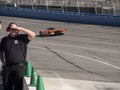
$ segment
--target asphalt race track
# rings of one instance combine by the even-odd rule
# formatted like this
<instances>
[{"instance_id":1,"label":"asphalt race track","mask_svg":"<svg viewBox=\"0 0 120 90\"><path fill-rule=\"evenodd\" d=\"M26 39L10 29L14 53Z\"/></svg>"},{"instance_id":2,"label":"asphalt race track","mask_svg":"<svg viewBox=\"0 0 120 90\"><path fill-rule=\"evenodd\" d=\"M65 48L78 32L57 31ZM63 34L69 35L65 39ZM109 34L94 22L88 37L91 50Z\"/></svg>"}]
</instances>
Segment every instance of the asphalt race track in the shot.
<instances>
[{"instance_id":1,"label":"asphalt race track","mask_svg":"<svg viewBox=\"0 0 120 90\"><path fill-rule=\"evenodd\" d=\"M28 51L27 60L30 60L33 67L37 68L37 74L41 74L46 82L45 85L49 87L50 87L51 85L52 89L45 89L48 90L67 90L65 89L72 90L120 90L120 37L120 27L101 26L97 25L87 25L83 24L67 23L63 22L47 21L42 20L26 19L20 18L6 17L0 16L0 20L2 21L2 29L0 32L0 37L2 37L7 34L6 33L5 29L10 22L16 22L20 27L24 27L33 30L36 34L36 38L32 41L30 43L28 47ZM49 27L62 28L64 27L68 29L65 33L65 35L48 37L39 37L38 34L39 30L45 29Z\"/></svg>"}]
</instances>

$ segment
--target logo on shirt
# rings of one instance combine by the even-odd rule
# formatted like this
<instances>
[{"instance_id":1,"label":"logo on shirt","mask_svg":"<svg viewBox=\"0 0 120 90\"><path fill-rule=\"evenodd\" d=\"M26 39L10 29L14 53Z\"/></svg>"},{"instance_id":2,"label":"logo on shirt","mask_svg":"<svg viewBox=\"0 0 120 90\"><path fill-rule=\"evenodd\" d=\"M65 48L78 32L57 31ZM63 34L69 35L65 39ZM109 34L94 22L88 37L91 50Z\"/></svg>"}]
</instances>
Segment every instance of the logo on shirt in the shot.
<instances>
[{"instance_id":1,"label":"logo on shirt","mask_svg":"<svg viewBox=\"0 0 120 90\"><path fill-rule=\"evenodd\" d=\"M14 40L14 44L18 44L18 40Z\"/></svg>"}]
</instances>

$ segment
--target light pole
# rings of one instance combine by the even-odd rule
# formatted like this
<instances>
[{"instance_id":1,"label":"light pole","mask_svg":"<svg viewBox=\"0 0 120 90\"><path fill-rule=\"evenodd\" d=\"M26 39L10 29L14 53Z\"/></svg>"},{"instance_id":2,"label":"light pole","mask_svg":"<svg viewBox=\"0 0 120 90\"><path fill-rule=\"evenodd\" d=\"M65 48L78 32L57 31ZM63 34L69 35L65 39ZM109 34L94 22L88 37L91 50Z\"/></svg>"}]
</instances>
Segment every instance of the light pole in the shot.
<instances>
[{"instance_id":1,"label":"light pole","mask_svg":"<svg viewBox=\"0 0 120 90\"><path fill-rule=\"evenodd\" d=\"M64 1L62 0L61 1L62 12L64 12L64 6L63 8L64 4Z\"/></svg>"},{"instance_id":2,"label":"light pole","mask_svg":"<svg viewBox=\"0 0 120 90\"><path fill-rule=\"evenodd\" d=\"M111 0L113 11L113 15L116 15L116 9L115 4L116 3L112 2L112 0Z\"/></svg>"},{"instance_id":3,"label":"light pole","mask_svg":"<svg viewBox=\"0 0 120 90\"><path fill-rule=\"evenodd\" d=\"M77 1L78 13L80 13L80 8L79 7L80 3L79 0L77 0Z\"/></svg>"},{"instance_id":4,"label":"light pole","mask_svg":"<svg viewBox=\"0 0 120 90\"><path fill-rule=\"evenodd\" d=\"M49 12L49 8L48 5L49 5L47 0L46 1L47 12L48 10Z\"/></svg>"},{"instance_id":5,"label":"light pole","mask_svg":"<svg viewBox=\"0 0 120 90\"><path fill-rule=\"evenodd\" d=\"M96 5L97 3L93 0L92 0L93 6L95 9L95 14L97 14L97 10Z\"/></svg>"}]
</instances>

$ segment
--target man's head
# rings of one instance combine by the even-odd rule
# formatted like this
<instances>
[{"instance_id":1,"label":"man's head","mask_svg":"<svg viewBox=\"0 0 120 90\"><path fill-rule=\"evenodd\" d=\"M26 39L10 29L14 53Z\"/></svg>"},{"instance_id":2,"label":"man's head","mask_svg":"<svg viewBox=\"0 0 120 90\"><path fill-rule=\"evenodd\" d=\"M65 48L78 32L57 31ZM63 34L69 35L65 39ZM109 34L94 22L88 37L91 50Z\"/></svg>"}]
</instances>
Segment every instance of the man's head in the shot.
<instances>
[{"instance_id":1,"label":"man's head","mask_svg":"<svg viewBox=\"0 0 120 90\"><path fill-rule=\"evenodd\" d=\"M8 25L7 30L9 33L11 37L15 37L19 32L18 28L16 23L12 22Z\"/></svg>"}]
</instances>

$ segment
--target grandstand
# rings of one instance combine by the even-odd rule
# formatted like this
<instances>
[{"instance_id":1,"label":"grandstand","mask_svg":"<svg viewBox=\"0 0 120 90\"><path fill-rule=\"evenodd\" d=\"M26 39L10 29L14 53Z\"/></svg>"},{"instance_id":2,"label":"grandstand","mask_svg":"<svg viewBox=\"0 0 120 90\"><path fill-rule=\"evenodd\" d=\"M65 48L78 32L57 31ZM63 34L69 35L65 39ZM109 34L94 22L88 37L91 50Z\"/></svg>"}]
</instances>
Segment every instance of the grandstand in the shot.
<instances>
[{"instance_id":1,"label":"grandstand","mask_svg":"<svg viewBox=\"0 0 120 90\"><path fill-rule=\"evenodd\" d=\"M120 15L120 0L0 0L0 6L11 7L26 8L38 9L51 10L55 10L65 12L77 12L88 13L103 14L118 15Z\"/></svg>"}]
</instances>

